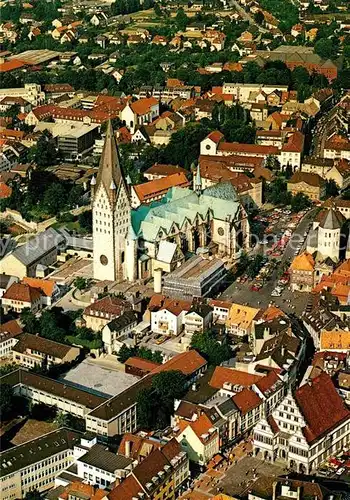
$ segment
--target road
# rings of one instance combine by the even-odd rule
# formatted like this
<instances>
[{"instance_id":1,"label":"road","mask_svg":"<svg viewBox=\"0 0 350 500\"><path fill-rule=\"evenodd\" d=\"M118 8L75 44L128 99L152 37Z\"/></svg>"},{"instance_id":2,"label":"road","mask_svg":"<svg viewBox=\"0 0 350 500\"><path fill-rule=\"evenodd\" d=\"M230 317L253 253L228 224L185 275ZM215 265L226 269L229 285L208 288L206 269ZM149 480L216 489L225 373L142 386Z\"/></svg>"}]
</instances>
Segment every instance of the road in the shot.
<instances>
[{"instance_id":1,"label":"road","mask_svg":"<svg viewBox=\"0 0 350 500\"><path fill-rule=\"evenodd\" d=\"M239 283L235 282L232 284L221 294L220 298L249 304L253 307L267 307L272 301L278 306L288 313L294 312L299 315L305 309L306 294L301 292L293 292L286 288L280 297L271 297L271 292L275 287L280 267L293 259L296 245L300 242L310 223L314 216L316 209L311 209L301 221L295 230L289 242L281 259L281 265L272 274L271 278L259 292L255 292L250 289L252 282ZM260 245L256 252L262 254L265 252L266 246Z\"/></svg>"},{"instance_id":2,"label":"road","mask_svg":"<svg viewBox=\"0 0 350 500\"><path fill-rule=\"evenodd\" d=\"M235 0L230 0L229 3L230 6L235 8L242 18L249 22L249 24L257 26L260 32L263 33L267 33L270 31L266 29L257 24L253 17L243 9L241 5Z\"/></svg>"}]
</instances>

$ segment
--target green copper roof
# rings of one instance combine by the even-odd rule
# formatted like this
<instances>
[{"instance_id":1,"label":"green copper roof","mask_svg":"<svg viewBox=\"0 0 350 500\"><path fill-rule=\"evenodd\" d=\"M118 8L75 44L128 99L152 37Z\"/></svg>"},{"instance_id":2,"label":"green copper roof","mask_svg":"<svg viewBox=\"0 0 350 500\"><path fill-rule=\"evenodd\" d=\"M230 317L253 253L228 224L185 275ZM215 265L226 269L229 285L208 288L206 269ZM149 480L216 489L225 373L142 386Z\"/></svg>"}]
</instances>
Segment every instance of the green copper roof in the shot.
<instances>
[{"instance_id":1,"label":"green copper roof","mask_svg":"<svg viewBox=\"0 0 350 500\"><path fill-rule=\"evenodd\" d=\"M221 220L225 220L229 217L234 220L239 209L240 205L236 192L231 183L221 183L204 190L200 196L188 188L182 188L176 187L170 189L165 197L161 201L148 205L142 205L132 212L132 226L136 234L147 241L154 241L158 234L159 230L169 232L174 223L180 228L189 220L191 224L199 214L204 220L210 210L213 214L213 218Z\"/></svg>"}]
</instances>

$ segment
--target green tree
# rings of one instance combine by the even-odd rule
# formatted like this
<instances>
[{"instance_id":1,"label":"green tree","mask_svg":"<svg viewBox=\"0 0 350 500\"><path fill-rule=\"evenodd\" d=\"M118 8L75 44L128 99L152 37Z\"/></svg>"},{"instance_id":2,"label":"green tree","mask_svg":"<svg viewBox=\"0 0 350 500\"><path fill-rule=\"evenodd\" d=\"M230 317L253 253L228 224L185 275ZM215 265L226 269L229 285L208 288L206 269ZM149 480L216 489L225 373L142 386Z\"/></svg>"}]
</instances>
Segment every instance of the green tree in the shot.
<instances>
[{"instance_id":1,"label":"green tree","mask_svg":"<svg viewBox=\"0 0 350 500\"><path fill-rule=\"evenodd\" d=\"M322 59L329 59L335 56L336 56L336 48L334 45L334 41L331 39L326 38L328 39L321 39L316 42L314 47L315 53L319 55Z\"/></svg>"},{"instance_id":2,"label":"green tree","mask_svg":"<svg viewBox=\"0 0 350 500\"><path fill-rule=\"evenodd\" d=\"M297 193L296 195L292 197L291 204L291 208L292 212L296 213L301 211L309 207L311 204L309 197L302 193Z\"/></svg>"},{"instance_id":3,"label":"green tree","mask_svg":"<svg viewBox=\"0 0 350 500\"><path fill-rule=\"evenodd\" d=\"M23 323L25 331L29 333L34 334L38 333L39 327L39 322L32 311L28 308L25 308L21 313L20 318L22 323Z\"/></svg>"},{"instance_id":4,"label":"green tree","mask_svg":"<svg viewBox=\"0 0 350 500\"><path fill-rule=\"evenodd\" d=\"M176 15L175 20L178 29L185 32L186 27L189 23L189 19L185 13L183 8L179 8Z\"/></svg>"},{"instance_id":5,"label":"green tree","mask_svg":"<svg viewBox=\"0 0 350 500\"><path fill-rule=\"evenodd\" d=\"M336 182L332 179L331 179L326 182L326 197L334 197L338 196L339 192L339 188Z\"/></svg>"},{"instance_id":6,"label":"green tree","mask_svg":"<svg viewBox=\"0 0 350 500\"><path fill-rule=\"evenodd\" d=\"M57 413L54 421L59 428L62 427L68 427L70 422L69 416L70 416L69 414L62 411L57 412Z\"/></svg>"},{"instance_id":7,"label":"green tree","mask_svg":"<svg viewBox=\"0 0 350 500\"><path fill-rule=\"evenodd\" d=\"M89 234L92 233L93 226L92 225L92 212L90 209L89 211L85 211L80 214L79 213L78 220L79 224L82 229Z\"/></svg>"},{"instance_id":8,"label":"green tree","mask_svg":"<svg viewBox=\"0 0 350 500\"><path fill-rule=\"evenodd\" d=\"M81 291L85 289L87 286L87 280L83 277L77 277L74 281L74 285L77 289Z\"/></svg>"},{"instance_id":9,"label":"green tree","mask_svg":"<svg viewBox=\"0 0 350 500\"><path fill-rule=\"evenodd\" d=\"M31 490L33 491L28 491L25 495L25 500L42 500L42 496L38 490Z\"/></svg>"},{"instance_id":10,"label":"green tree","mask_svg":"<svg viewBox=\"0 0 350 500\"><path fill-rule=\"evenodd\" d=\"M36 146L31 149L29 158L35 162L39 166L46 167L57 163L58 155L54 141L49 134L43 134L39 139Z\"/></svg>"},{"instance_id":11,"label":"green tree","mask_svg":"<svg viewBox=\"0 0 350 500\"><path fill-rule=\"evenodd\" d=\"M43 207L45 211L49 214L56 215L63 210L66 205L67 201L67 194L65 189L62 183L56 182L48 187L44 194L43 203Z\"/></svg>"},{"instance_id":12,"label":"green tree","mask_svg":"<svg viewBox=\"0 0 350 500\"><path fill-rule=\"evenodd\" d=\"M64 326L60 320L60 317L57 316L54 310L44 310L41 315L40 320L40 333L43 337L59 342L64 342L66 333L64 327Z\"/></svg>"},{"instance_id":13,"label":"green tree","mask_svg":"<svg viewBox=\"0 0 350 500\"><path fill-rule=\"evenodd\" d=\"M10 414L13 407L14 401L14 396L13 389L11 385L5 383L1 385L0 396L0 420L2 420L8 416Z\"/></svg>"},{"instance_id":14,"label":"green tree","mask_svg":"<svg viewBox=\"0 0 350 500\"><path fill-rule=\"evenodd\" d=\"M209 364L216 366L220 365L224 361L230 359L232 355L231 349L227 342L220 343L216 338L214 333L210 331L207 331L203 333L199 332L194 334L191 341L191 347L197 350L202 355L207 359Z\"/></svg>"},{"instance_id":15,"label":"green tree","mask_svg":"<svg viewBox=\"0 0 350 500\"><path fill-rule=\"evenodd\" d=\"M262 25L264 21L264 15L261 10L260 10L255 13L254 18L255 22L259 25Z\"/></svg>"},{"instance_id":16,"label":"green tree","mask_svg":"<svg viewBox=\"0 0 350 500\"><path fill-rule=\"evenodd\" d=\"M136 348L134 347L128 347L127 345L123 344L120 349L118 353L118 359L121 363L125 363L126 360L130 357L135 356L136 352Z\"/></svg>"},{"instance_id":17,"label":"green tree","mask_svg":"<svg viewBox=\"0 0 350 500\"><path fill-rule=\"evenodd\" d=\"M154 392L152 388L146 388L140 390L137 395L137 421L140 427L146 429L152 429L155 425L156 415L155 408L156 404L154 397Z\"/></svg>"}]
</instances>

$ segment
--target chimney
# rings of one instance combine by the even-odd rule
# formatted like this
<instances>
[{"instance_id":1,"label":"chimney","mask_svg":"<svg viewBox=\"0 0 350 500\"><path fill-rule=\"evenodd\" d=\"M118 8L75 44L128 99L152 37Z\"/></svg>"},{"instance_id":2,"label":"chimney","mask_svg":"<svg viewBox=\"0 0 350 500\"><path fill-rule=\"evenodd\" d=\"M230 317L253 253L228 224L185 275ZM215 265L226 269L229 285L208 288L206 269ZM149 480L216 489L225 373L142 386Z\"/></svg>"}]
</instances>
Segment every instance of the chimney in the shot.
<instances>
[{"instance_id":1,"label":"chimney","mask_svg":"<svg viewBox=\"0 0 350 500\"><path fill-rule=\"evenodd\" d=\"M131 451L131 441L127 440L125 443L125 455L128 459L130 457Z\"/></svg>"}]
</instances>

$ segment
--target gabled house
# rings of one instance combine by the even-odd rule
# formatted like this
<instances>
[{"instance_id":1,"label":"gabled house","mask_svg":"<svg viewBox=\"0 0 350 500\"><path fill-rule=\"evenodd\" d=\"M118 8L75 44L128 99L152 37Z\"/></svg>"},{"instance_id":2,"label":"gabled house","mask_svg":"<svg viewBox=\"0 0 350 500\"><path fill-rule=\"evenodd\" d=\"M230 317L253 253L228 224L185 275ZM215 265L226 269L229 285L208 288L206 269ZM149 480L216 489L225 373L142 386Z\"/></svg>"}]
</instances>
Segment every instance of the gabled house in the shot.
<instances>
[{"instance_id":1,"label":"gabled house","mask_svg":"<svg viewBox=\"0 0 350 500\"><path fill-rule=\"evenodd\" d=\"M254 454L272 462L278 459L284 461L289 468L298 472L309 474L318 469L329 457L334 456L343 451L350 438L350 412L337 392L329 375L323 371L319 376L307 382L295 391L289 391L283 401L275 409L270 417L261 419L254 429L254 437L253 446Z\"/></svg>"}]
</instances>

